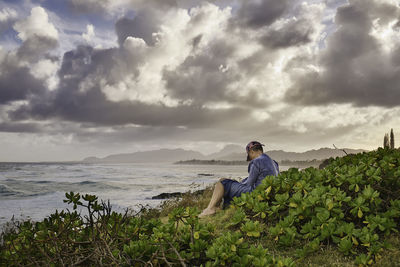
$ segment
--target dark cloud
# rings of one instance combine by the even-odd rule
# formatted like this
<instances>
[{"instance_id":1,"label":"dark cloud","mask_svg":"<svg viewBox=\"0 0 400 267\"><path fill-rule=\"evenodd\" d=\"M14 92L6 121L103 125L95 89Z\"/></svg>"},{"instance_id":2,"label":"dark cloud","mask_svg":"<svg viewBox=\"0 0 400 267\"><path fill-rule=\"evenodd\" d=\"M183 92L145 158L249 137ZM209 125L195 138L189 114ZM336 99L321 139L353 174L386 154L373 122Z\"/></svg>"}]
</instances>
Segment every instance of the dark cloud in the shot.
<instances>
[{"instance_id":1,"label":"dark cloud","mask_svg":"<svg viewBox=\"0 0 400 267\"><path fill-rule=\"evenodd\" d=\"M113 0L103 0L99 1L91 0L92 1L84 0L67 0L69 6L71 10L77 13L100 13L98 12L105 13L110 12L112 5ZM177 6L176 0L131 0L127 1L121 3L121 7L126 6L124 7L129 7L135 10L144 7L166 9Z\"/></svg>"},{"instance_id":2,"label":"dark cloud","mask_svg":"<svg viewBox=\"0 0 400 267\"><path fill-rule=\"evenodd\" d=\"M120 53L118 49L96 50L88 46L82 46L73 51L67 52L64 56L62 66L59 72L60 86L56 91L49 92L44 96L32 99L29 104L23 106L9 114L11 119L18 120L34 119L39 120L54 118L78 122L89 122L101 125L121 125L125 124L152 125L185 126L196 127L221 124L229 125L231 115L239 119L244 117L247 112L241 108L234 108L223 110L211 110L194 106L183 105L175 107L170 107L160 104L146 104L139 101L126 101L114 102L107 99L98 82L94 79L89 87L82 91L80 87L82 81L94 74L100 77L106 77L113 68L113 59Z\"/></svg>"},{"instance_id":3,"label":"dark cloud","mask_svg":"<svg viewBox=\"0 0 400 267\"><path fill-rule=\"evenodd\" d=\"M303 45L312 42L312 35L315 31L315 24L312 17L307 17L309 10L303 10L303 6L295 1L268 0L250 1L242 1L238 9L234 12L229 24L228 30L236 34L240 34L244 40L255 40L259 42L268 49L264 53L271 53L275 50L280 49Z\"/></svg>"},{"instance_id":4,"label":"dark cloud","mask_svg":"<svg viewBox=\"0 0 400 267\"><path fill-rule=\"evenodd\" d=\"M150 6L148 5L155 6L161 8L173 8L178 6L177 0L143 0L142 3L145 3L146 6Z\"/></svg>"},{"instance_id":5,"label":"dark cloud","mask_svg":"<svg viewBox=\"0 0 400 267\"><path fill-rule=\"evenodd\" d=\"M90 46L78 46L76 49L65 53L62 62L59 72L60 82L60 90L65 87L78 88L85 79L89 79L95 82L99 82L100 79L104 79L108 85L114 85L121 81L128 75L133 75L137 76L139 74L137 69L138 63L141 63L141 57L135 53L129 52L122 48L96 49Z\"/></svg>"},{"instance_id":6,"label":"dark cloud","mask_svg":"<svg viewBox=\"0 0 400 267\"><path fill-rule=\"evenodd\" d=\"M319 121L304 123L305 130L301 133L294 127L281 124L288 119L292 113L298 112L298 107L287 107L284 112L280 111L271 113L271 118L262 121L247 117L247 119L237 118L241 121L235 125L225 125L210 127L203 127L199 128L191 127L159 126L114 126L111 128L103 128L96 125L71 129L66 131L75 135L78 140L85 143L114 144L132 142L148 143L152 145L159 142L225 142L228 140L246 144L250 139L263 140L269 147L269 144L279 144L284 141L286 146L296 147L301 143L306 146L313 147L317 145L316 140L322 144L335 140L337 141L359 128L363 122L339 125L334 127L328 127ZM250 133L249 129L258 129ZM91 127L95 127L97 131L93 131Z\"/></svg>"},{"instance_id":7,"label":"dark cloud","mask_svg":"<svg viewBox=\"0 0 400 267\"><path fill-rule=\"evenodd\" d=\"M237 12L237 15L232 22L235 24L239 23L243 26L254 28L258 28L270 25L275 21L282 16L289 7L290 1L288 0L259 0L261 1L244 0L241 5Z\"/></svg>"},{"instance_id":8,"label":"dark cloud","mask_svg":"<svg viewBox=\"0 0 400 267\"><path fill-rule=\"evenodd\" d=\"M105 3L106 5L109 1L108 0L102 1L90 1L72 0L68 0L68 4L71 9L75 12L80 13L89 13L104 12L106 9Z\"/></svg>"},{"instance_id":9,"label":"dark cloud","mask_svg":"<svg viewBox=\"0 0 400 267\"><path fill-rule=\"evenodd\" d=\"M320 72L312 71L300 76L293 74L294 86L287 92L285 97L288 102L306 105L321 105L329 103L352 103L358 106L365 106L372 105L392 107L400 104L400 64L396 59L396 51L386 52L376 38L370 34L374 20L384 25L396 18L399 12L399 6L390 6L372 1L352 0L348 5L338 8L335 21L339 29L327 38L327 47L320 55L315 63L307 62L311 64L316 64L322 68Z\"/></svg>"},{"instance_id":10,"label":"dark cloud","mask_svg":"<svg viewBox=\"0 0 400 267\"><path fill-rule=\"evenodd\" d=\"M400 66L400 43L395 50L394 49L392 61L393 65Z\"/></svg>"},{"instance_id":11,"label":"dark cloud","mask_svg":"<svg viewBox=\"0 0 400 267\"><path fill-rule=\"evenodd\" d=\"M312 41L311 36L314 32L313 25L311 21L304 19L300 19L298 20L292 20L288 23L285 24L282 28L278 29L268 29L265 35L261 39L261 43L267 47L271 48L271 49L292 47L306 44Z\"/></svg>"},{"instance_id":12,"label":"dark cloud","mask_svg":"<svg viewBox=\"0 0 400 267\"><path fill-rule=\"evenodd\" d=\"M373 6L369 11L371 16L375 18L379 18L378 24L386 24L392 22L392 21L400 16L400 7L399 2L397 5L393 5L388 3L382 3L378 1L375 0L375 4Z\"/></svg>"},{"instance_id":13,"label":"dark cloud","mask_svg":"<svg viewBox=\"0 0 400 267\"><path fill-rule=\"evenodd\" d=\"M0 20L0 35L3 35L6 31L10 30L10 29L15 22L16 20L16 18L11 18L13 19L10 19L3 21Z\"/></svg>"},{"instance_id":14,"label":"dark cloud","mask_svg":"<svg viewBox=\"0 0 400 267\"><path fill-rule=\"evenodd\" d=\"M277 56L277 54L267 50L260 50L245 58L238 61L238 65L242 75L245 77L248 76L255 76L260 75L261 72L264 71L265 65L276 60Z\"/></svg>"},{"instance_id":15,"label":"dark cloud","mask_svg":"<svg viewBox=\"0 0 400 267\"><path fill-rule=\"evenodd\" d=\"M266 102L259 98L257 92L251 91L248 95L244 96L229 90L229 86L241 79L241 73L230 69L228 65L228 61L235 51L235 46L224 40L215 40L208 48L187 57L185 61L174 70L165 70L163 75L168 91L168 95L183 102L189 101L196 106L201 106L210 102L226 102L237 105L252 106L265 106Z\"/></svg>"},{"instance_id":16,"label":"dark cloud","mask_svg":"<svg viewBox=\"0 0 400 267\"><path fill-rule=\"evenodd\" d=\"M219 125L226 125L230 117L243 118L247 111L242 109L234 108L226 110L210 110L197 108L190 106L169 107L155 104L147 104L136 101L132 102L125 101L119 102L112 102L107 100L105 96L99 89L94 88L82 95L76 92L61 91L55 96L55 100L48 105L38 102L31 102L29 106L24 106L10 114L11 119L16 120L35 119L40 120L52 118L58 118L71 121L80 122L92 122L98 125L106 125L131 124L163 126L164 125L197 127Z\"/></svg>"},{"instance_id":17,"label":"dark cloud","mask_svg":"<svg viewBox=\"0 0 400 267\"><path fill-rule=\"evenodd\" d=\"M46 54L51 50L56 48L58 45L58 41L52 38L45 37L45 36L34 35L34 36L29 38L18 48L17 55L20 59L21 60L25 60L30 62L34 62L39 60Z\"/></svg>"},{"instance_id":18,"label":"dark cloud","mask_svg":"<svg viewBox=\"0 0 400 267\"><path fill-rule=\"evenodd\" d=\"M167 86L170 96L184 101L187 100L191 100L198 104L202 104L208 101L217 101L224 100L226 95L226 88L229 83L233 81L234 77L231 76L229 72L221 72L221 66L226 66L227 61L234 51L234 46L230 45L223 41L214 42L212 46L204 52L188 56L184 62L175 70L164 70L164 78L167 82Z\"/></svg>"},{"instance_id":19,"label":"dark cloud","mask_svg":"<svg viewBox=\"0 0 400 267\"><path fill-rule=\"evenodd\" d=\"M0 122L0 132L20 133L35 133L42 132L42 128L38 124L34 123L24 123L4 122Z\"/></svg>"},{"instance_id":20,"label":"dark cloud","mask_svg":"<svg viewBox=\"0 0 400 267\"><path fill-rule=\"evenodd\" d=\"M139 143L145 146L148 144L153 147L157 144L163 143L164 145L169 142L175 142L184 143L188 142L215 141L225 141L230 137L234 138L235 133L230 130L215 129L211 128L205 129L162 126L141 126L139 127L125 126L115 127L106 131L98 128L97 126L96 131L91 131L83 129L79 130L72 128L72 132L77 140L80 142L88 143L113 145L124 144L132 142Z\"/></svg>"},{"instance_id":21,"label":"dark cloud","mask_svg":"<svg viewBox=\"0 0 400 267\"><path fill-rule=\"evenodd\" d=\"M147 45L155 45L155 39L152 34L158 32L162 21L161 19L164 13L178 6L175 0L154 0L148 1L132 1L132 7L135 13L134 18L123 17L118 20L115 25L115 30L118 37L118 41L121 46L126 38L130 36L143 39Z\"/></svg>"},{"instance_id":22,"label":"dark cloud","mask_svg":"<svg viewBox=\"0 0 400 267\"><path fill-rule=\"evenodd\" d=\"M341 6L348 3L348 0L325 0L325 3L328 7L333 8L338 8L336 7Z\"/></svg>"},{"instance_id":23,"label":"dark cloud","mask_svg":"<svg viewBox=\"0 0 400 267\"><path fill-rule=\"evenodd\" d=\"M113 144L131 142L143 142L147 141L152 142L158 142L165 138L176 137L182 132L187 131L186 129L175 127L144 126L137 127L127 126L121 126L119 127L112 127L111 130L104 131L98 127L96 127L97 131L92 131L84 129L74 129L72 131L80 142L87 142L92 143L96 142L108 144Z\"/></svg>"},{"instance_id":24,"label":"dark cloud","mask_svg":"<svg viewBox=\"0 0 400 267\"><path fill-rule=\"evenodd\" d=\"M133 19L126 18L122 18L117 21L115 27L116 32L118 37L118 41L121 46L128 36L141 38L149 45L154 45L155 41L152 34L157 32L160 22L159 17L154 13L149 10L144 11L140 11Z\"/></svg>"},{"instance_id":25,"label":"dark cloud","mask_svg":"<svg viewBox=\"0 0 400 267\"><path fill-rule=\"evenodd\" d=\"M44 94L46 90L42 80L37 79L30 73L30 69L27 67L23 67L15 66L14 62L10 62L6 59L7 60L3 61L0 67L1 70L0 75L0 104L5 104L9 103L13 101L23 100L27 100L34 96L39 96Z\"/></svg>"},{"instance_id":26,"label":"dark cloud","mask_svg":"<svg viewBox=\"0 0 400 267\"><path fill-rule=\"evenodd\" d=\"M396 30L400 30L400 18L394 26L395 31Z\"/></svg>"},{"instance_id":27,"label":"dark cloud","mask_svg":"<svg viewBox=\"0 0 400 267\"><path fill-rule=\"evenodd\" d=\"M192 45L194 49L196 49L200 43L202 38L202 34L199 35L194 38L193 37Z\"/></svg>"}]
</instances>

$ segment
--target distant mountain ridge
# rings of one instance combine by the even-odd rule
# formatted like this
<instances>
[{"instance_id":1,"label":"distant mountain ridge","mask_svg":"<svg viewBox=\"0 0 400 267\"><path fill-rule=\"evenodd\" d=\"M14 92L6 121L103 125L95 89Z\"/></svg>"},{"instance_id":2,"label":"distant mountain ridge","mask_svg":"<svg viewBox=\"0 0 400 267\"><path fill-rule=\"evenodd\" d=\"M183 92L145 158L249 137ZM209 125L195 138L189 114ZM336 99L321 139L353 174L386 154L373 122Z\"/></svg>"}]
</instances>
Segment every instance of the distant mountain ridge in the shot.
<instances>
[{"instance_id":1,"label":"distant mountain ridge","mask_svg":"<svg viewBox=\"0 0 400 267\"><path fill-rule=\"evenodd\" d=\"M243 147L231 144L226 146L220 151L206 156L199 152L191 150L177 149L164 149L148 151L141 151L132 153L118 154L114 154L103 158L93 157L84 158L83 162L88 163L145 163L156 162L163 163L171 163L179 161L195 160L213 160L236 161L245 161L246 157L246 154ZM288 152L281 150L276 150L266 151L267 154L276 161L288 160L293 161L322 160L330 157L345 156L344 152L340 150L328 148L321 148L316 150L315 149L304 152ZM349 155L368 151L361 149L349 149L344 149Z\"/></svg>"},{"instance_id":2,"label":"distant mountain ridge","mask_svg":"<svg viewBox=\"0 0 400 267\"><path fill-rule=\"evenodd\" d=\"M238 153L245 154L245 149L242 147L238 145L230 144L231 145L226 145L221 151L207 155L206 158L209 159L218 159L226 157L228 155L234 154Z\"/></svg>"},{"instance_id":3,"label":"distant mountain ridge","mask_svg":"<svg viewBox=\"0 0 400 267\"><path fill-rule=\"evenodd\" d=\"M84 159L83 162L90 163L141 163L158 162L163 163L174 162L183 160L200 159L204 159L204 155L199 152L194 151L190 150L178 149L159 149L161 150L145 151L131 153L119 154L110 155L104 158L90 157Z\"/></svg>"}]
</instances>

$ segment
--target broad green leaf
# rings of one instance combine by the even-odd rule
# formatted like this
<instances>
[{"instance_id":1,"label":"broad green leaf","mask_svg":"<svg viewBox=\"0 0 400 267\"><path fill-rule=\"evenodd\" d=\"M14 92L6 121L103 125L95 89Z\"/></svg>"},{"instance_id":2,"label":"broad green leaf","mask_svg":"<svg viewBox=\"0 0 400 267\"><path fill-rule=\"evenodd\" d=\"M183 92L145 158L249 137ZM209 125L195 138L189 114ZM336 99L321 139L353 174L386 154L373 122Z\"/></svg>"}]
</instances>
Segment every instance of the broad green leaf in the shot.
<instances>
[{"instance_id":1,"label":"broad green leaf","mask_svg":"<svg viewBox=\"0 0 400 267\"><path fill-rule=\"evenodd\" d=\"M362 218L363 217L363 213L360 207L358 210L357 216L358 215L359 218Z\"/></svg>"}]
</instances>

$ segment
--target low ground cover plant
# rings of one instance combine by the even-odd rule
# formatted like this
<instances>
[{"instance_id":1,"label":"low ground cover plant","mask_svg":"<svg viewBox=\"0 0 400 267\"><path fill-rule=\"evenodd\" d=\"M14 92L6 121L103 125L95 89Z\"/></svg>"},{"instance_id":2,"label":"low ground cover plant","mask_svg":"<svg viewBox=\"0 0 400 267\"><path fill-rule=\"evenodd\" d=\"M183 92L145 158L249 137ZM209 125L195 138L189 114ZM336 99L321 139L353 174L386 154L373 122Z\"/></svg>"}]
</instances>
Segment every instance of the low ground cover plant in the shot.
<instances>
[{"instance_id":1,"label":"low ground cover plant","mask_svg":"<svg viewBox=\"0 0 400 267\"><path fill-rule=\"evenodd\" d=\"M299 247L296 257L300 258L317 250L322 246L331 243L335 244L338 250L345 255L354 255L355 263L363 265L371 264L380 259L386 246L385 237L400 230L400 151L395 149L380 149L367 153L357 154L335 159L323 170L308 168L302 171L292 168L278 177L270 176L263 180L262 185L250 194L246 194L234 200L234 205L240 208L243 223L256 220L267 225L263 233L276 241L277 245L284 247Z\"/></svg>"}]
</instances>

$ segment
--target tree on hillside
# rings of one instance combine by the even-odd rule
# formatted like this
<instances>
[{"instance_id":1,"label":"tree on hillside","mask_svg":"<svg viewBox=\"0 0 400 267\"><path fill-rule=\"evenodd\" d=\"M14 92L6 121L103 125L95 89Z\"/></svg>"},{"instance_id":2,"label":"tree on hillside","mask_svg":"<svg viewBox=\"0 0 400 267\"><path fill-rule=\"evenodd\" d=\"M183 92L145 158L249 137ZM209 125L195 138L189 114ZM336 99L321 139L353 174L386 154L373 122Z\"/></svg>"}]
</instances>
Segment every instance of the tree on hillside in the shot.
<instances>
[{"instance_id":1,"label":"tree on hillside","mask_svg":"<svg viewBox=\"0 0 400 267\"><path fill-rule=\"evenodd\" d=\"M390 136L390 148L393 149L395 148L394 136L393 129L391 129Z\"/></svg>"},{"instance_id":2,"label":"tree on hillside","mask_svg":"<svg viewBox=\"0 0 400 267\"><path fill-rule=\"evenodd\" d=\"M384 148L388 148L389 146L389 135L386 133L385 133L383 145Z\"/></svg>"}]
</instances>

